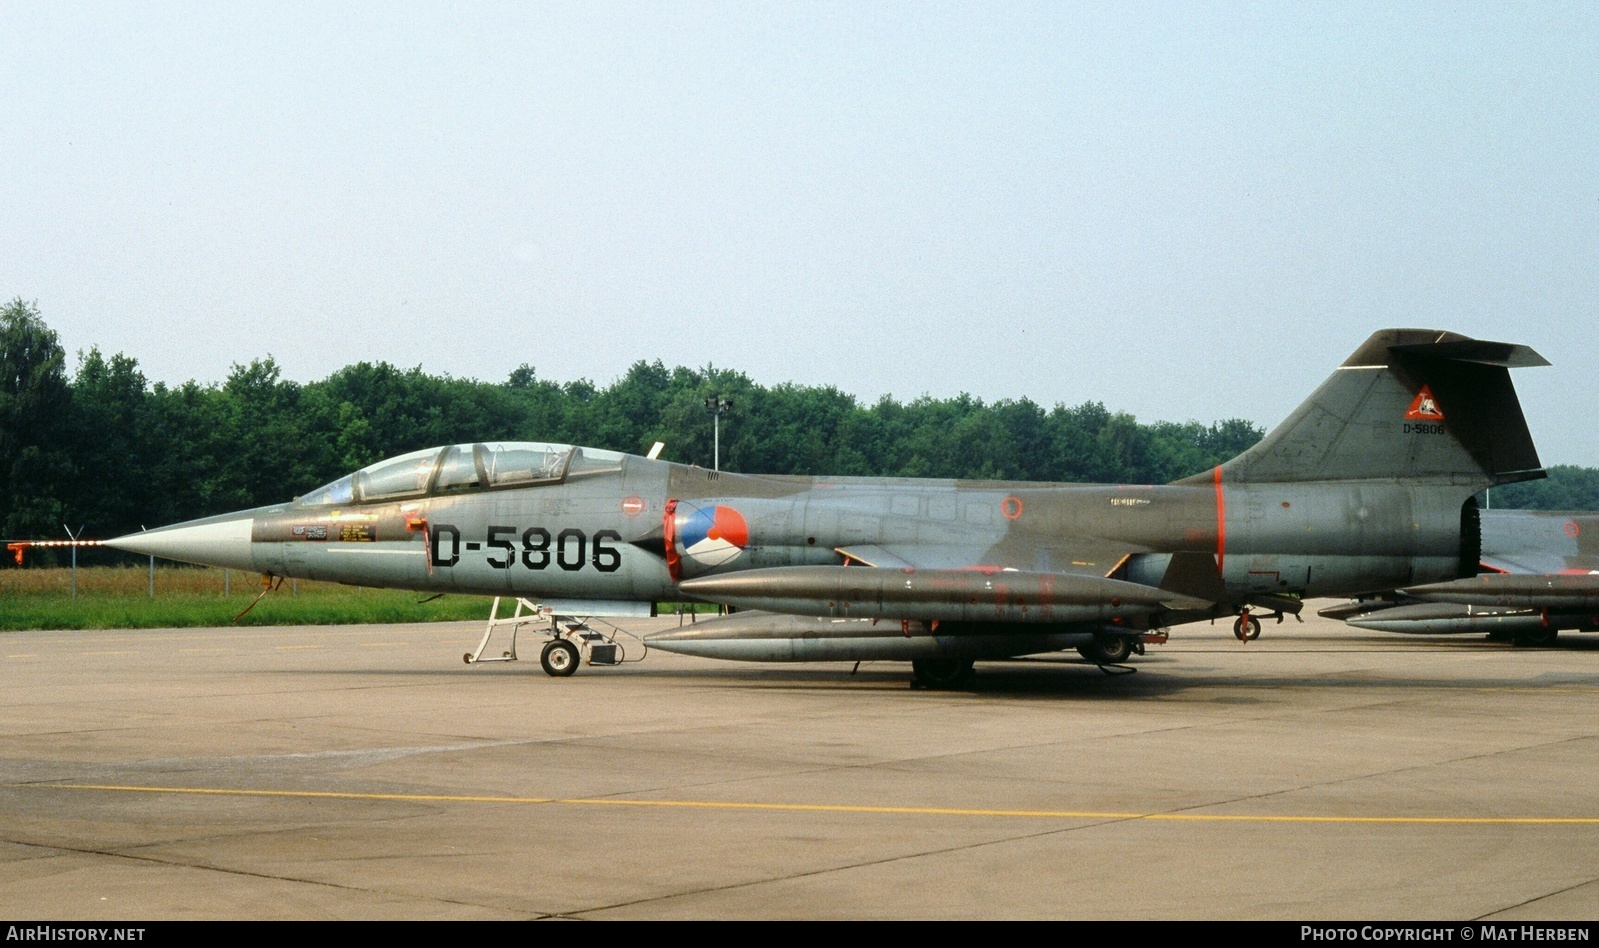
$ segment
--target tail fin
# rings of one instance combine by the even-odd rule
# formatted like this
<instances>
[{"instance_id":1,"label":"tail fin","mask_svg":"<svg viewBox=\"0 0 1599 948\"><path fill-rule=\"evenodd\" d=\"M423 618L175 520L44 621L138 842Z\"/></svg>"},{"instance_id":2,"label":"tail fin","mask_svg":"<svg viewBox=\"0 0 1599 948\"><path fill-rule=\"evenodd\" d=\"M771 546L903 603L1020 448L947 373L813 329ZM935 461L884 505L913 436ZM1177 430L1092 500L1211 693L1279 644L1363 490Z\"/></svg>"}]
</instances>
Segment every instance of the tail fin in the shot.
<instances>
[{"instance_id":1,"label":"tail fin","mask_svg":"<svg viewBox=\"0 0 1599 948\"><path fill-rule=\"evenodd\" d=\"M1480 340L1437 330L1391 329L1376 332L1301 405L1258 444L1222 465L1218 476L1229 482L1288 482L1401 478L1482 487L1545 476L1507 369L1550 364L1529 347ZM1217 472L1206 472L1179 483L1209 483Z\"/></svg>"}]
</instances>

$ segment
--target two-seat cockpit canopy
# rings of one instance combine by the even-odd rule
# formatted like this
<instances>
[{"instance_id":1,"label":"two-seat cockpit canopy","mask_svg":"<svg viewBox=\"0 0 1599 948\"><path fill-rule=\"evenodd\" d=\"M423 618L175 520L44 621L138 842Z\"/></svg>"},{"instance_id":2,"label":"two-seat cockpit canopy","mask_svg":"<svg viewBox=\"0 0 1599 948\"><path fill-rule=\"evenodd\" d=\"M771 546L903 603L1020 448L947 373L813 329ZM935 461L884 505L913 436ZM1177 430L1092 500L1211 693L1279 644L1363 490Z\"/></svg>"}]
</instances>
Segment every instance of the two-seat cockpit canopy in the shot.
<instances>
[{"instance_id":1,"label":"two-seat cockpit canopy","mask_svg":"<svg viewBox=\"0 0 1599 948\"><path fill-rule=\"evenodd\" d=\"M462 444L424 449L379 462L341 478L296 499L299 506L372 503L421 497L564 483L568 478L621 470L624 454L561 444L522 442Z\"/></svg>"}]
</instances>

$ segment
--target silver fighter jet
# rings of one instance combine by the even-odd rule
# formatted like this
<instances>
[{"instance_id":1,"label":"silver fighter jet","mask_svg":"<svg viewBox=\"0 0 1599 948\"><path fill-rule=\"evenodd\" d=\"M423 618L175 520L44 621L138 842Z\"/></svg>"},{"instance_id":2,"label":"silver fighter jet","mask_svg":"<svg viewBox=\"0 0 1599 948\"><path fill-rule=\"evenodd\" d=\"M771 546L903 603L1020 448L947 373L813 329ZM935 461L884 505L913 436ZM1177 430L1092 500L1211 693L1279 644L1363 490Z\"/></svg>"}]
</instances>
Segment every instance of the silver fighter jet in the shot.
<instances>
[{"instance_id":1,"label":"silver fighter jet","mask_svg":"<svg viewBox=\"0 0 1599 948\"><path fill-rule=\"evenodd\" d=\"M1306 596L1347 596L1474 576L1481 548L1475 494L1492 485L1544 476L1507 369L1548 363L1526 347L1431 330L1394 329L1375 333L1261 443L1217 468L1162 486L736 475L599 449L540 443L478 443L426 449L373 465L285 504L211 517L108 541L115 548L183 561L368 586L519 597L560 616L647 615L660 600L729 605L732 616L649 637L650 647L709 657L765 661L910 660L919 683L946 688L968 680L974 661L1072 649L1099 663L1121 662L1180 623L1227 617L1243 639L1259 633L1259 614L1297 613ZM576 667L580 647L567 626L544 646L545 670L564 675Z\"/></svg>"}]
</instances>

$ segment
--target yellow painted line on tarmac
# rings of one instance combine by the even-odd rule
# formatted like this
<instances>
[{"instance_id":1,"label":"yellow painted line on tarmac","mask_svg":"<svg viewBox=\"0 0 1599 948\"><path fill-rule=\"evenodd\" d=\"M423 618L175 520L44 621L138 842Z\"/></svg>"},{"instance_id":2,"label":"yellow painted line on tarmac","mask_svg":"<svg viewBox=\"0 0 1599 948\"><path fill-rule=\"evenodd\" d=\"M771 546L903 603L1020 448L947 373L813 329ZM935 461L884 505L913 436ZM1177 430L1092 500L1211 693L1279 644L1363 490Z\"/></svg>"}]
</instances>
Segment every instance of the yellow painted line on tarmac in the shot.
<instances>
[{"instance_id":1,"label":"yellow painted line on tarmac","mask_svg":"<svg viewBox=\"0 0 1599 948\"><path fill-rule=\"evenodd\" d=\"M1006 817L1084 820L1131 820L1182 822L1458 825L1599 825L1599 817L1306 816L997 809L709 801L616 799L302 791L74 784L6 784L13 789L78 790L158 794L375 801L563 805L715 810L978 817Z\"/></svg>"},{"instance_id":2,"label":"yellow painted line on tarmac","mask_svg":"<svg viewBox=\"0 0 1599 948\"><path fill-rule=\"evenodd\" d=\"M1488 688L1479 690L1490 693L1543 694L1599 694L1599 688L1555 688Z\"/></svg>"},{"instance_id":3,"label":"yellow painted line on tarmac","mask_svg":"<svg viewBox=\"0 0 1599 948\"><path fill-rule=\"evenodd\" d=\"M5 657L9 659L30 658L38 657L37 653L18 653L16 654L9 654Z\"/></svg>"}]
</instances>

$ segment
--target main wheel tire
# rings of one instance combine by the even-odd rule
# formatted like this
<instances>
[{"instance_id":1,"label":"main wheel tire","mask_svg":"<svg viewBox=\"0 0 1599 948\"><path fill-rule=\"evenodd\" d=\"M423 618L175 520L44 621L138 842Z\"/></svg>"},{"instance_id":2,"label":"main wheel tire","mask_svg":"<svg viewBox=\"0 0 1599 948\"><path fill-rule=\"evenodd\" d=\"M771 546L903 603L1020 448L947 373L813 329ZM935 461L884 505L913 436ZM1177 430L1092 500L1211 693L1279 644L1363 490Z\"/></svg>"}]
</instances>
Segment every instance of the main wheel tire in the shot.
<instances>
[{"instance_id":1,"label":"main wheel tire","mask_svg":"<svg viewBox=\"0 0 1599 948\"><path fill-rule=\"evenodd\" d=\"M1256 639L1260 636L1261 625L1258 619L1251 614L1248 618L1247 629L1242 616L1235 620L1233 627L1233 632L1236 638L1241 641L1247 641Z\"/></svg>"},{"instance_id":2,"label":"main wheel tire","mask_svg":"<svg viewBox=\"0 0 1599 948\"><path fill-rule=\"evenodd\" d=\"M1514 638L1514 645L1522 647L1545 647L1554 645L1558 637L1558 629L1550 627L1541 627L1534 630L1518 632Z\"/></svg>"},{"instance_id":3,"label":"main wheel tire","mask_svg":"<svg viewBox=\"0 0 1599 948\"><path fill-rule=\"evenodd\" d=\"M546 673L553 677L566 677L574 674L580 663L579 651L572 643L557 639L546 644L541 653L541 664Z\"/></svg>"},{"instance_id":4,"label":"main wheel tire","mask_svg":"<svg viewBox=\"0 0 1599 948\"><path fill-rule=\"evenodd\" d=\"M1092 643L1078 648L1079 654L1088 660L1100 665L1124 663L1129 660L1136 648L1131 637L1116 635L1098 635Z\"/></svg>"},{"instance_id":5,"label":"main wheel tire","mask_svg":"<svg viewBox=\"0 0 1599 948\"><path fill-rule=\"evenodd\" d=\"M917 684L930 689L948 689L960 687L970 682L974 676L973 661L961 659L921 659L912 661L913 673Z\"/></svg>"}]
</instances>

